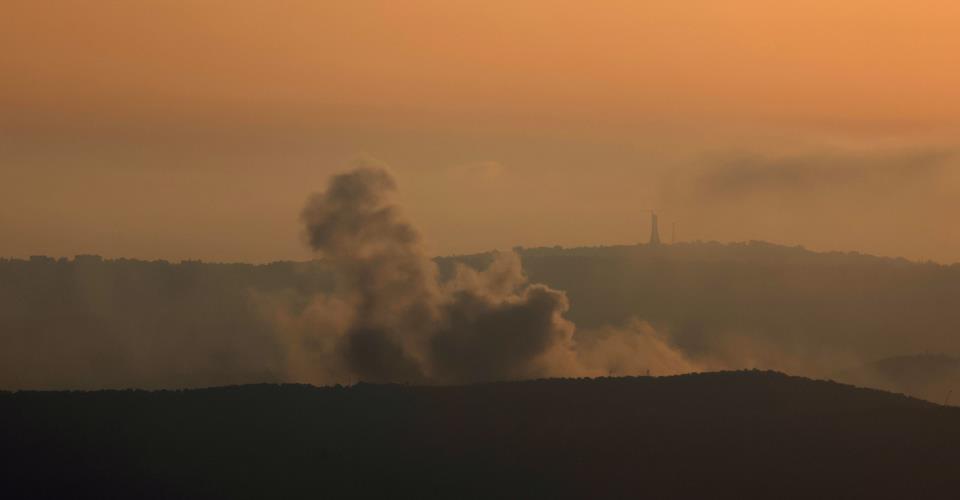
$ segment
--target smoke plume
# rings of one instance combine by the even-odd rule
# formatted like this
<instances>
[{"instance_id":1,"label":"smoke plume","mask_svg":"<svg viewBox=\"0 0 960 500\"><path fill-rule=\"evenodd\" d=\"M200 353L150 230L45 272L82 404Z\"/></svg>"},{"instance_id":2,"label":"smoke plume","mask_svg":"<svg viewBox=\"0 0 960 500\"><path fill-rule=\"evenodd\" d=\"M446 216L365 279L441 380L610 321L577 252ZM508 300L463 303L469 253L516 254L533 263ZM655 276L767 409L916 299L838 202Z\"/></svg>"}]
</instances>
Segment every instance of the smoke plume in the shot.
<instances>
[{"instance_id":1,"label":"smoke plume","mask_svg":"<svg viewBox=\"0 0 960 500\"><path fill-rule=\"evenodd\" d=\"M393 201L397 185L388 171L379 167L364 167L333 177L326 191L312 195L302 213L308 245L335 269L338 299L322 298L311 314L323 318L324 338L336 338L313 344L332 346L333 356L348 376L370 381L399 381L453 383L552 376L595 375L611 372L605 361L608 344L592 346L584 364L574 341L575 326L563 316L570 306L565 293L540 284L529 284L523 272L519 257L513 252L499 253L491 265L482 271L459 265L452 279L441 283L436 264L425 254L418 231L405 219ZM617 344L617 355L648 343L627 341ZM319 348L319 358L330 364L330 349ZM673 353L667 344L651 337L650 341ZM635 336L645 335L644 331L630 333Z\"/></svg>"}]
</instances>

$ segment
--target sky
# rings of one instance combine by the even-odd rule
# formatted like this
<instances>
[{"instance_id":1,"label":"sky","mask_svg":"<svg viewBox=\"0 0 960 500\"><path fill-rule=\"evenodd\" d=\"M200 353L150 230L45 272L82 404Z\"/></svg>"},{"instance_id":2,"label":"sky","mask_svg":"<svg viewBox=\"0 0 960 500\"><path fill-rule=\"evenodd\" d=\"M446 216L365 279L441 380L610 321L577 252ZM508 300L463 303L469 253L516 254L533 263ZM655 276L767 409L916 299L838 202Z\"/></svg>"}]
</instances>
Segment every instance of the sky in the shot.
<instances>
[{"instance_id":1,"label":"sky","mask_svg":"<svg viewBox=\"0 0 960 500\"><path fill-rule=\"evenodd\" d=\"M403 205L433 254L471 253L512 246L633 244L648 238L650 209L659 210L664 241L757 239L820 250L853 251L944 262L960 262L960 229L952 220L960 209L960 5L953 1L853 0L770 2L766 0L538 1L211 1L3 0L0 37L0 256L95 254L148 259L266 262L310 257L298 216L309 194L324 187L329 176L359 163L387 164L398 180Z\"/></svg>"}]
</instances>

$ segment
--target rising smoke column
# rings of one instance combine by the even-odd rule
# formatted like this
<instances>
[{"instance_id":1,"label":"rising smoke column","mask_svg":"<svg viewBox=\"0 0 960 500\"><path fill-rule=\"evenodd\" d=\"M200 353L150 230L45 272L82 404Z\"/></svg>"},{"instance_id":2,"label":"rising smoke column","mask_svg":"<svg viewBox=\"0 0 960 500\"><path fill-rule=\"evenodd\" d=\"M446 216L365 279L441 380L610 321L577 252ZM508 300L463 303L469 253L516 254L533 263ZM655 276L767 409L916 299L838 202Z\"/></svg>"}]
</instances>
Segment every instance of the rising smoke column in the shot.
<instances>
[{"instance_id":1,"label":"rising smoke column","mask_svg":"<svg viewBox=\"0 0 960 500\"><path fill-rule=\"evenodd\" d=\"M426 376L423 348L434 325L439 321L437 275L436 267L425 257L417 231L403 219L391 200L397 184L385 169L368 167L333 177L326 191L312 196L301 214L310 246L333 265L340 294L352 308L349 324L339 347L349 368L363 379L380 381L421 380Z\"/></svg>"},{"instance_id":2,"label":"rising smoke column","mask_svg":"<svg viewBox=\"0 0 960 500\"><path fill-rule=\"evenodd\" d=\"M330 364L325 373L346 373L349 378L370 381L454 383L560 376L628 375L654 371L658 374L691 371L694 367L648 324L586 333L587 342L575 343L575 326L563 316L570 307L565 293L541 284L528 283L518 255L512 252L499 253L483 272L459 264L452 279L441 284L436 264L424 252L418 231L406 220L392 200L398 186L388 171L381 167L364 167L332 177L326 191L311 196L301 215L309 245L334 269L337 282L336 296L318 298L309 312L329 333L314 336L314 345L335 345L332 352L320 348L316 358Z\"/></svg>"},{"instance_id":3,"label":"rising smoke column","mask_svg":"<svg viewBox=\"0 0 960 500\"><path fill-rule=\"evenodd\" d=\"M392 201L397 185L388 171L379 167L363 167L332 178L326 191L311 196L302 213L309 245L335 268L339 296L350 305L350 318L337 346L349 370L362 380L459 382L536 377L568 372L575 363L571 342L574 326L562 316L568 307L565 294L542 285L527 285L516 254L501 254L488 270L479 272L461 266L452 282L440 284L436 264L424 253L418 231L406 221Z\"/></svg>"}]
</instances>

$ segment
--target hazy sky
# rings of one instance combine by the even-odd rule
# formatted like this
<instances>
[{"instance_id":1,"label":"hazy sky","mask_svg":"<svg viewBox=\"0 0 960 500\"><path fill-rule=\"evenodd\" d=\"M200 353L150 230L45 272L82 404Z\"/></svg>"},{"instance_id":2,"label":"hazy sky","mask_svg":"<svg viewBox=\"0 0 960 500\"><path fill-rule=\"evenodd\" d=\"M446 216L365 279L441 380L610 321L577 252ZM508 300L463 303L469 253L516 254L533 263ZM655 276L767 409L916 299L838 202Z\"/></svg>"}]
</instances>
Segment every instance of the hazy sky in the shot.
<instances>
[{"instance_id":1,"label":"hazy sky","mask_svg":"<svg viewBox=\"0 0 960 500\"><path fill-rule=\"evenodd\" d=\"M667 242L671 222L678 221L679 239L766 240L788 244L960 262L960 230L953 220L960 208L960 4L954 1L814 0L778 3L767 0L547 1L206 1L2 0L0 18L0 256L98 254L113 257L258 261L307 258L297 216L308 194L360 157L389 164L400 181L404 204L436 254L462 253L514 246L624 244L647 239L647 208L660 208Z\"/></svg>"}]
</instances>

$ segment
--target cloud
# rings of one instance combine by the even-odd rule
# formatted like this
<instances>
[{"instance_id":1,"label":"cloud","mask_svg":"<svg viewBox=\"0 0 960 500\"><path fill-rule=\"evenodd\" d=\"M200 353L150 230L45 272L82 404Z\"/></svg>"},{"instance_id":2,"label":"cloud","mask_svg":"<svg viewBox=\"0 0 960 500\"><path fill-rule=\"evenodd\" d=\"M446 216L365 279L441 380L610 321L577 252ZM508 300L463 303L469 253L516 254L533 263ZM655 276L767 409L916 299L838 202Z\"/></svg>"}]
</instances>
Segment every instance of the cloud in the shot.
<instances>
[{"instance_id":1,"label":"cloud","mask_svg":"<svg viewBox=\"0 0 960 500\"><path fill-rule=\"evenodd\" d=\"M955 155L952 151L940 150L909 150L903 151L876 153L851 153L834 151L787 156L743 155L721 158L718 166L701 173L698 182L701 194L716 197L731 197L762 193L783 194L787 193L798 194L842 188L881 188L894 189L903 183L934 179L945 170Z\"/></svg>"}]
</instances>

